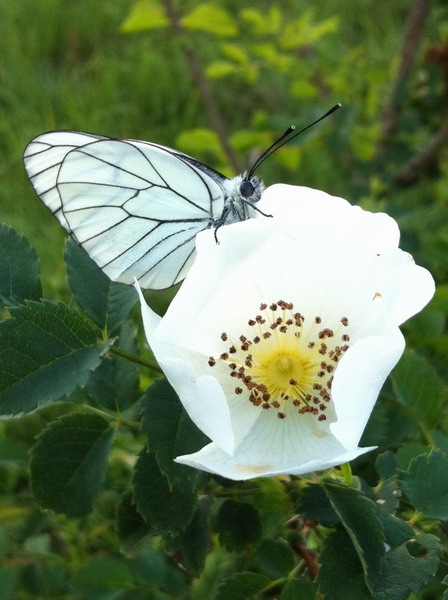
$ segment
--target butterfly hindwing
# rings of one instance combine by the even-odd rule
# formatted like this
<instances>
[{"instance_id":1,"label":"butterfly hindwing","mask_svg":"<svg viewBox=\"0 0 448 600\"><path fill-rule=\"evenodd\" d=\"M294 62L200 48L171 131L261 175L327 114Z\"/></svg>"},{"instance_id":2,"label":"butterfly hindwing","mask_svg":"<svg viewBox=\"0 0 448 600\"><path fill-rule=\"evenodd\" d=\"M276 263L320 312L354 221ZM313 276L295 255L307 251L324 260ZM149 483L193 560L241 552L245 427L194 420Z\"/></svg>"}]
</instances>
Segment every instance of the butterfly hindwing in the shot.
<instances>
[{"instance_id":1,"label":"butterfly hindwing","mask_svg":"<svg viewBox=\"0 0 448 600\"><path fill-rule=\"evenodd\" d=\"M212 225L223 214L225 177L181 153L159 145L135 140L117 140L89 134L62 131L43 134L34 139L27 147L24 158L29 177L37 193L61 224L88 253L111 279L131 284L135 276L143 288L162 289L173 285L184 278L193 259L196 233Z\"/></svg>"}]
</instances>

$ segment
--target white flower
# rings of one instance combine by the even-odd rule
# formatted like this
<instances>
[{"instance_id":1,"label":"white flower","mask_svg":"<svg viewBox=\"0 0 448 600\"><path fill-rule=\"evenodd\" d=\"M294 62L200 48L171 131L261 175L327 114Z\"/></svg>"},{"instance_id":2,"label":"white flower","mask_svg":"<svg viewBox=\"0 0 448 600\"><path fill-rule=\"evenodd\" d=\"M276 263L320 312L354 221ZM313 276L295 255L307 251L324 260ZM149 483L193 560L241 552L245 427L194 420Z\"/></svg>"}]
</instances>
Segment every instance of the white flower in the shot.
<instances>
[{"instance_id":1,"label":"white flower","mask_svg":"<svg viewBox=\"0 0 448 600\"><path fill-rule=\"evenodd\" d=\"M163 319L154 313L141 298L146 336L158 361L193 421L212 441L196 453L177 457L177 462L237 480L280 474L298 474L331 467L351 460L372 449L357 446L383 382L403 352L404 340L398 326L429 302L435 287L429 271L415 265L410 255L398 249L399 231L396 222L385 214L373 214L316 190L277 184L267 189L258 205L263 212L273 214L273 218L263 217L219 228L217 245L211 229L197 237L197 259Z\"/></svg>"}]
</instances>

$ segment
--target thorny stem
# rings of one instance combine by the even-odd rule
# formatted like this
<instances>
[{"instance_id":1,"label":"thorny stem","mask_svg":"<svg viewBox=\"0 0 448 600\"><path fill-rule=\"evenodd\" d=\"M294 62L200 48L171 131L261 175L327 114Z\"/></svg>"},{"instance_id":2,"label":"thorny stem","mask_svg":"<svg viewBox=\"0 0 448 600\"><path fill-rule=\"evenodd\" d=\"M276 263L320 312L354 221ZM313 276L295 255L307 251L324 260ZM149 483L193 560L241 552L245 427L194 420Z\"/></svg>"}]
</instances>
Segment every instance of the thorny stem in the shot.
<instances>
[{"instance_id":1,"label":"thorny stem","mask_svg":"<svg viewBox=\"0 0 448 600\"><path fill-rule=\"evenodd\" d=\"M395 132L399 115L401 111L401 100L405 86L411 70L423 32L430 7L430 0L415 0L408 17L402 44L397 75L393 83L389 101L384 110L382 120L382 129L379 142L375 151L376 158L379 159L388 143L388 139Z\"/></svg>"},{"instance_id":2,"label":"thorny stem","mask_svg":"<svg viewBox=\"0 0 448 600\"><path fill-rule=\"evenodd\" d=\"M217 134L224 152L229 163L236 173L241 172L239 162L229 141L229 136L225 122L220 113L211 89L209 86L197 55L196 53L188 43L186 31L182 25L173 3L172 0L161 0L170 21L172 29L179 39L184 42L181 47L201 97L211 125Z\"/></svg>"},{"instance_id":3,"label":"thorny stem","mask_svg":"<svg viewBox=\"0 0 448 600\"><path fill-rule=\"evenodd\" d=\"M127 351L117 346L111 346L108 350L109 353L142 365L153 370L155 370L161 373L163 372L159 365L155 362L145 359L136 354Z\"/></svg>"}]
</instances>

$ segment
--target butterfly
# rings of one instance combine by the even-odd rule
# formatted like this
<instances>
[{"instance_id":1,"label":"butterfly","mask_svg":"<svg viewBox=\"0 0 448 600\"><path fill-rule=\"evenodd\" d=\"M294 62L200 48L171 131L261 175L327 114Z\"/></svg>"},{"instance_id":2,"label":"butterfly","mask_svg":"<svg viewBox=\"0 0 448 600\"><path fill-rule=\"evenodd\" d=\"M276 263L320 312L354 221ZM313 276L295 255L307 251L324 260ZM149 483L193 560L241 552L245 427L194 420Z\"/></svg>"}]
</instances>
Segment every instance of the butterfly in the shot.
<instances>
[{"instance_id":1,"label":"butterfly","mask_svg":"<svg viewBox=\"0 0 448 600\"><path fill-rule=\"evenodd\" d=\"M165 289L184 279L194 259L196 234L200 231L251 218L256 212L253 205L260 199L263 187L258 177L241 175L230 179L184 153L154 143L127 139L114 139L82 132L56 131L39 135L27 145L24 155L25 168L36 193L64 228L112 280L130 284L136 278L143 289Z\"/></svg>"},{"instance_id":2,"label":"butterfly","mask_svg":"<svg viewBox=\"0 0 448 600\"><path fill-rule=\"evenodd\" d=\"M135 277L143 289L165 289L183 280L194 260L196 234L206 229L214 228L217 242L217 230L222 226L255 217L260 212L255 205L260 200L264 185L253 172L265 158L283 144L283 140L294 130L293 125L262 154L249 171L233 178L229 178L182 152L151 142L128 139L116 139L94 134L72 131L54 131L39 135L28 144L24 153L24 166L36 193L63 227L113 281L132 284ZM341 106L337 104L320 120Z\"/></svg>"}]
</instances>

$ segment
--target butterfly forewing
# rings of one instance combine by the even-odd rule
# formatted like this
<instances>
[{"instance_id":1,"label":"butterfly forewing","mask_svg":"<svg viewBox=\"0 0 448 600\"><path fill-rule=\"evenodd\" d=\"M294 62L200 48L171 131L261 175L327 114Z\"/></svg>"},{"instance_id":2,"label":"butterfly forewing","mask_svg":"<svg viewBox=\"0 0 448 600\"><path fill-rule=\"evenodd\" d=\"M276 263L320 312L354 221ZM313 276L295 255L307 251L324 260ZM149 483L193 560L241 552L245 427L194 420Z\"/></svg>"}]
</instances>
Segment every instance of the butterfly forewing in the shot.
<instances>
[{"instance_id":1,"label":"butterfly forewing","mask_svg":"<svg viewBox=\"0 0 448 600\"><path fill-rule=\"evenodd\" d=\"M24 164L31 182L37 194L50 210L59 220L66 230L69 230L68 225L64 220L63 215L59 212L62 207L60 195L56 187L56 181L61 164L68 152L93 140L104 139L100 136L96 136L79 132L51 132L40 135L30 142L24 152Z\"/></svg>"},{"instance_id":2,"label":"butterfly forewing","mask_svg":"<svg viewBox=\"0 0 448 600\"><path fill-rule=\"evenodd\" d=\"M132 140L117 140L76 132L53 132L40 135L27 146L24 158L29 177L37 193L64 227L106 273L112 279L131 284L135 276L143 288L164 289L182 280L193 260L196 233L213 225L222 215L224 204L224 177L191 158L168 148L147 142Z\"/></svg>"}]
</instances>

